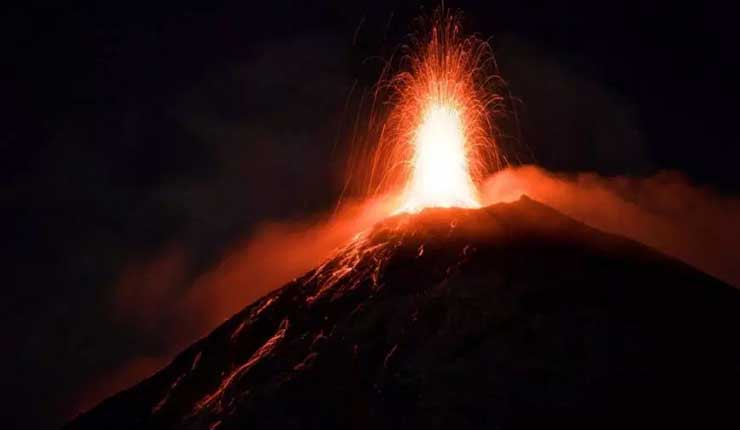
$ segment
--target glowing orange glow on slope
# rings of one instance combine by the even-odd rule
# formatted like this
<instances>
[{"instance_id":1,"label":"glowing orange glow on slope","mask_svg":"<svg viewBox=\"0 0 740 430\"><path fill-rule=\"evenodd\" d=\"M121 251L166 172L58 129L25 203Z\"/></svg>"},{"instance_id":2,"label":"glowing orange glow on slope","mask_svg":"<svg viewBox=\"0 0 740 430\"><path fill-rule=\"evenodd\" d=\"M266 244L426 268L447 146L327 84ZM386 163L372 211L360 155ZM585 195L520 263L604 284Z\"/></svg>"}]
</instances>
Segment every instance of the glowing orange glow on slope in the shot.
<instances>
[{"instance_id":1,"label":"glowing orange glow on slope","mask_svg":"<svg viewBox=\"0 0 740 430\"><path fill-rule=\"evenodd\" d=\"M476 186L486 175L501 164L494 140L494 128L491 119L503 99L491 88L500 81L492 71L496 67L490 47L487 43L474 37L462 38L458 18L440 10L432 17L431 24L409 47L409 53L402 58L401 71L387 82L392 94L390 101L393 107L385 122L372 169L372 173L381 172L381 181L394 190L400 201L395 212L417 212L427 207L481 207Z\"/></svg>"}]
</instances>

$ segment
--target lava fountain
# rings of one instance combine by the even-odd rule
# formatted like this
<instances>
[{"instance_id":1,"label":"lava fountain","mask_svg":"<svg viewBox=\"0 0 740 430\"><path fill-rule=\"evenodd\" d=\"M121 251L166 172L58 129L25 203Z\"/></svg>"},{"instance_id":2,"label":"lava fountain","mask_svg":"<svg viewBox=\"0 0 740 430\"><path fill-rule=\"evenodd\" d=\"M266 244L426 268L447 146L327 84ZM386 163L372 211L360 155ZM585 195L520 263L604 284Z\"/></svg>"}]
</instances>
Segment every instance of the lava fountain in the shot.
<instances>
[{"instance_id":1,"label":"lava fountain","mask_svg":"<svg viewBox=\"0 0 740 430\"><path fill-rule=\"evenodd\" d=\"M401 207L401 211L415 211L427 206L441 206L480 207L470 172L467 150L459 111L453 105L433 104L426 109L413 141L414 151L411 176L406 192L406 199Z\"/></svg>"},{"instance_id":2,"label":"lava fountain","mask_svg":"<svg viewBox=\"0 0 740 430\"><path fill-rule=\"evenodd\" d=\"M402 70L386 82L391 91L391 110L384 125L375 161L372 171L386 170L384 180L390 178L400 201L395 212L417 212L427 207L454 207L475 208L481 206L477 186L484 176L502 164L502 159L497 150L492 116L499 111L502 99L493 88L501 82L495 71L495 62L489 44L475 37L462 37L458 18L440 10L432 18L430 26L407 47L409 52L402 57Z\"/></svg>"},{"instance_id":3,"label":"lava fountain","mask_svg":"<svg viewBox=\"0 0 740 430\"><path fill-rule=\"evenodd\" d=\"M489 44L473 36L463 38L458 17L439 8L430 19L421 19L422 29L405 48L407 53L401 57L400 70L388 79L381 78L378 90L389 90L389 97L383 101L392 106L384 120L380 121L381 129L376 145L370 152L368 194L390 195L392 201L386 214L415 213L430 207L445 207L478 208L482 206L477 185L493 170L502 166L504 159L497 149L493 117L501 112L504 99L495 89L503 83L496 73L495 61ZM393 250L404 242L407 233L414 232L407 222L414 217L398 217L390 221L378 224L371 230L360 231L345 247L340 248L313 273L311 279L322 285L319 294L343 281L351 288L367 276L376 281ZM419 252L423 254L423 243Z\"/></svg>"}]
</instances>

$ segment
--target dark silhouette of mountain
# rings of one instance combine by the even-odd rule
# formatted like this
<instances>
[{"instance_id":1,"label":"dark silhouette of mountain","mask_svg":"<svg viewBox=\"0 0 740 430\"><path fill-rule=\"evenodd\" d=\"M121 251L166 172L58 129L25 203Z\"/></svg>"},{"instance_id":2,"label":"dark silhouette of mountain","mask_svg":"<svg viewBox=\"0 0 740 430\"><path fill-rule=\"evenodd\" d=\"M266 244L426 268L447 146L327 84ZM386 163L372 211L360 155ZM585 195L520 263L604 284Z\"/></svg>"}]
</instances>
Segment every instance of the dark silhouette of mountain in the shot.
<instances>
[{"instance_id":1,"label":"dark silhouette of mountain","mask_svg":"<svg viewBox=\"0 0 740 430\"><path fill-rule=\"evenodd\" d=\"M677 425L698 425L704 428L739 428L740 372L740 292L686 265L632 241L594 230L526 197L516 202L476 210L437 209L389 218L340 251L324 265L255 302L179 355L170 365L139 384L112 397L68 424L69 429L433 428L546 428L566 425L572 428L665 428Z\"/></svg>"}]
</instances>

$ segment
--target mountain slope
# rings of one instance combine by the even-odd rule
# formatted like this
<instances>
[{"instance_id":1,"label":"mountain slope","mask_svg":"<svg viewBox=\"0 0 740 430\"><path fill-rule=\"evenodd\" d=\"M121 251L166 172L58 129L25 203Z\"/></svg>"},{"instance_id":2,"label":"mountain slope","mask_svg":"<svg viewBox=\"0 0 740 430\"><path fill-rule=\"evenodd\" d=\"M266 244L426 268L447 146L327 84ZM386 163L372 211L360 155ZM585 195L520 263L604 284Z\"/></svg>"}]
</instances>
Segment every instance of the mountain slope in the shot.
<instances>
[{"instance_id":1,"label":"mountain slope","mask_svg":"<svg viewBox=\"0 0 740 430\"><path fill-rule=\"evenodd\" d=\"M629 240L596 231L528 198L479 210L437 209L388 219L341 250L324 265L254 303L178 356L169 366L138 385L111 398L67 425L73 429L191 428L196 429L274 428L527 428L565 424L580 428L685 424L691 421L707 427L736 427L740 420L734 413L740 385L740 292L683 264Z\"/></svg>"}]
</instances>

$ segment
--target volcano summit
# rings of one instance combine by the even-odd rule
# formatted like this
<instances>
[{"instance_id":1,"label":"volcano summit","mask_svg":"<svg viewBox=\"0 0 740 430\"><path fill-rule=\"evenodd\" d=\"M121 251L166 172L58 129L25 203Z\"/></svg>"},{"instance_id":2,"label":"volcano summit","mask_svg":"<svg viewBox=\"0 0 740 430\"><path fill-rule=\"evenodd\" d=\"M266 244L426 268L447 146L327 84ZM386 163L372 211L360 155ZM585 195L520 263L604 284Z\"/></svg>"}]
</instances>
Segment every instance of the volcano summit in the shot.
<instances>
[{"instance_id":1,"label":"volcano summit","mask_svg":"<svg viewBox=\"0 0 740 430\"><path fill-rule=\"evenodd\" d=\"M179 355L171 364L139 384L112 397L67 425L71 429L399 428L538 428L563 425L578 428L662 427L691 423L711 428L739 426L736 410L740 377L740 292L686 265L632 241L594 230L524 196L519 201L477 209L431 209L389 218L347 246L320 267L250 305Z\"/></svg>"}]
</instances>

